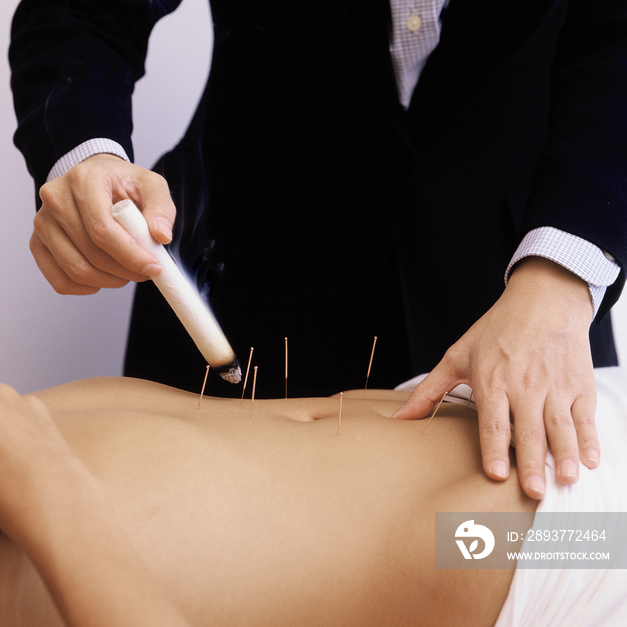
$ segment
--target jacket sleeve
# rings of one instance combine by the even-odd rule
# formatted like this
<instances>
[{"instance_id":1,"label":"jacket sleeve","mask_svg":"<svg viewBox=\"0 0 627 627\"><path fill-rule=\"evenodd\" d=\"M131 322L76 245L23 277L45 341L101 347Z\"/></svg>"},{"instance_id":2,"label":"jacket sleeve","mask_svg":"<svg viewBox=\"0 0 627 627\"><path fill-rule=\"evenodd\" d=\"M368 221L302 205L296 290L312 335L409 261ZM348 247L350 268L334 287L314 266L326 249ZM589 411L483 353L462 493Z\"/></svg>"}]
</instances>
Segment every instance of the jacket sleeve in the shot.
<instances>
[{"instance_id":1,"label":"jacket sleeve","mask_svg":"<svg viewBox=\"0 0 627 627\"><path fill-rule=\"evenodd\" d=\"M548 139L534 174L533 187L523 226L525 231L544 226L552 226L586 239L613 256L621 267L619 278L607 291L599 312L601 318L617 300L624 284L627 265L627 3L622 0L570 0L567 20L560 36L552 74L551 110Z\"/></svg>"},{"instance_id":2,"label":"jacket sleeve","mask_svg":"<svg viewBox=\"0 0 627 627\"><path fill-rule=\"evenodd\" d=\"M11 82L18 125L14 138L15 143L25 157L29 171L35 180L37 191L45 181L48 173L57 160L76 146L89 139L103 137L119 142L132 160L133 152L131 140L132 124L131 96L136 82L143 74L149 34L157 20L175 9L181 0L23 0L17 8L12 25L9 59L12 71Z\"/></svg>"}]
</instances>

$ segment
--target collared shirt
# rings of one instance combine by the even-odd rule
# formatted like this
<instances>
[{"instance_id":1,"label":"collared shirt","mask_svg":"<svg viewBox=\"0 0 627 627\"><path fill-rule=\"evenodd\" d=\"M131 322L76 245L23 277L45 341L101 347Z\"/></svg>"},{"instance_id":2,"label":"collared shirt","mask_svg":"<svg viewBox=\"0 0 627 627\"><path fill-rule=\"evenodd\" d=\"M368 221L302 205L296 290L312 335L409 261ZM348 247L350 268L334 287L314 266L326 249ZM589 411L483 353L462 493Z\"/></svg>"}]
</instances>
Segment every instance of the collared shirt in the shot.
<instances>
[{"instance_id":1,"label":"collared shirt","mask_svg":"<svg viewBox=\"0 0 627 627\"><path fill-rule=\"evenodd\" d=\"M392 16L392 26L390 36L390 50L400 101L406 109L409 105L413 92L429 56L439 43L441 28L440 14L450 0L390 0ZM505 284L514 265L526 256L541 256L558 263L577 275L588 283L595 316L603 299L607 287L615 281L620 271L618 264L606 253L586 240L552 227L542 227L529 232L523 239L505 272ZM114 154L128 161L125 151L117 142L104 138L96 138L82 143L57 161L48 175L48 181L62 175L72 166L95 154L102 153Z\"/></svg>"},{"instance_id":2,"label":"collared shirt","mask_svg":"<svg viewBox=\"0 0 627 627\"><path fill-rule=\"evenodd\" d=\"M440 16L442 10L448 4L448 0L390 0L392 15L392 27L390 35L390 50L400 101L407 110L409 106L411 96L429 56L439 43L441 27Z\"/></svg>"},{"instance_id":3,"label":"collared shirt","mask_svg":"<svg viewBox=\"0 0 627 627\"><path fill-rule=\"evenodd\" d=\"M390 35L390 50L400 101L406 109L409 105L413 92L429 56L439 43L441 28L440 14L450 0L390 0L392 15L392 31ZM607 287L615 281L620 271L619 266L600 249L587 241L573 235L551 227L542 227L527 234L516 251L505 273L506 284L514 265L523 258L529 256L541 256L558 263L588 282L595 316L603 299Z\"/></svg>"}]
</instances>

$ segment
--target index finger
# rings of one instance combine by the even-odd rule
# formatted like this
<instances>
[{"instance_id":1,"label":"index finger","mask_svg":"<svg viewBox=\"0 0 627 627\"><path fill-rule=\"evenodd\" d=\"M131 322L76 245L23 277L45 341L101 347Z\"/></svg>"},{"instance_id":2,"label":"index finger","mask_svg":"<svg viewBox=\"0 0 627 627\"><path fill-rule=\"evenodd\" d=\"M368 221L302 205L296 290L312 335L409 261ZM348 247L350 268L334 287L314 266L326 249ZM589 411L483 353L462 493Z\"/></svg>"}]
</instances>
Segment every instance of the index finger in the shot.
<instances>
[{"instance_id":1,"label":"index finger","mask_svg":"<svg viewBox=\"0 0 627 627\"><path fill-rule=\"evenodd\" d=\"M160 274L161 268L158 259L150 252L143 247L120 225L113 218L110 211L112 206L111 198L103 197L103 198L91 200L81 206L81 213L85 227L89 237L96 247L103 251L123 267L132 272L146 276L156 276Z\"/></svg>"},{"instance_id":2,"label":"index finger","mask_svg":"<svg viewBox=\"0 0 627 627\"><path fill-rule=\"evenodd\" d=\"M510 470L509 451L511 439L511 429L509 403L507 396L502 392L494 392L486 395L477 390L473 390L478 414L479 435L483 466L486 475L495 480L504 480L508 478Z\"/></svg>"}]
</instances>

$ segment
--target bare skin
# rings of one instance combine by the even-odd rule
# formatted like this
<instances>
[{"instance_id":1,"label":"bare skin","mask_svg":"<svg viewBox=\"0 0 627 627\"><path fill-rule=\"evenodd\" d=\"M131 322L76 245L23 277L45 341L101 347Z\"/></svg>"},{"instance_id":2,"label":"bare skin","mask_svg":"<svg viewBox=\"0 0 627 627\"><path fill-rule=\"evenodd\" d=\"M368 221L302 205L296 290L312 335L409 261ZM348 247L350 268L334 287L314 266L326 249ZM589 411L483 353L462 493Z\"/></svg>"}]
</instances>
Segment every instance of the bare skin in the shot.
<instances>
[{"instance_id":1,"label":"bare skin","mask_svg":"<svg viewBox=\"0 0 627 627\"><path fill-rule=\"evenodd\" d=\"M567 485L578 481L579 460L589 468L597 468L600 458L600 447L595 427L596 389L587 331L592 320L592 306L587 284L564 268L546 259L532 257L521 260L501 298L447 353L438 366L422 381L397 417L408 419L424 416L443 394L462 382L471 386L478 411L483 464L486 474L496 480L506 478L509 472L510 414L514 422L518 471L523 489L532 498L542 498L545 492L545 462L548 438L556 463L558 481Z\"/></svg>"},{"instance_id":2,"label":"bare skin","mask_svg":"<svg viewBox=\"0 0 627 627\"><path fill-rule=\"evenodd\" d=\"M508 592L514 571L464 570L434 570L434 511L535 511L535 502L522 493L514 465L506 481L492 482L482 470L476 414L463 406L444 406L424 435L424 423L390 419L407 398L407 393L375 393L365 400L363 391L344 394L341 433L337 433L338 398L249 401L205 398L198 410L198 396L151 383L128 379L94 379L66 385L36 394L49 410L73 453L100 487L118 525L168 601L193 625L434 625L451 624L493 626ZM4 536L0 541L0 623L20 627L62 625L36 571ZM71 487L50 479L45 487L66 499ZM18 542L28 543L12 526ZM97 545L99 533L90 540Z\"/></svg>"},{"instance_id":3,"label":"bare skin","mask_svg":"<svg viewBox=\"0 0 627 627\"><path fill-rule=\"evenodd\" d=\"M118 522L99 482L72 452L44 405L35 397L21 397L8 386L0 385L0 477L0 527L5 535L0 534L0 548L3 584L0 588L0 609L2 625L63 624L69 627L137 627L148 624L154 627L191 627L169 600L134 550ZM42 592L41 580L32 580L33 571L30 563L36 567L55 605L48 601L41 604Z\"/></svg>"},{"instance_id":4,"label":"bare skin","mask_svg":"<svg viewBox=\"0 0 627 627\"><path fill-rule=\"evenodd\" d=\"M62 176L44 185L40 190L42 205L35 218L33 234L30 243L31 251L41 272L58 293L80 295L92 294L103 288L115 288L123 286L129 281L141 281L160 274L161 269L156 257L136 243L111 216L110 209L115 202L129 198L141 207L153 237L162 244L170 243L176 211L172 202L167 184L161 176L109 154L98 154L73 167Z\"/></svg>"},{"instance_id":5,"label":"bare skin","mask_svg":"<svg viewBox=\"0 0 627 627\"><path fill-rule=\"evenodd\" d=\"M516 266L506 289L497 302L450 350L418 389L399 417L413 420L427 416L441 396L459 383L466 383L474 389L480 418L483 466L489 477L502 481L509 473L507 446L509 415L513 416L522 443L517 452L523 490L532 498L541 499L545 489L544 465L547 437L555 454L559 481L567 485L577 481L579 460L590 469L599 465L600 449L594 423L596 396L588 335L593 310L587 285L575 275L546 259L535 257L525 259ZM30 248L42 273L58 292L68 294L90 294L103 287L114 287L160 274L160 267L152 255L137 245L109 216L112 204L128 197L140 207L155 238L163 244L170 241L175 212L162 177L108 154L92 156L60 177L44 185L39 193L44 203L36 219Z\"/></svg>"}]
</instances>

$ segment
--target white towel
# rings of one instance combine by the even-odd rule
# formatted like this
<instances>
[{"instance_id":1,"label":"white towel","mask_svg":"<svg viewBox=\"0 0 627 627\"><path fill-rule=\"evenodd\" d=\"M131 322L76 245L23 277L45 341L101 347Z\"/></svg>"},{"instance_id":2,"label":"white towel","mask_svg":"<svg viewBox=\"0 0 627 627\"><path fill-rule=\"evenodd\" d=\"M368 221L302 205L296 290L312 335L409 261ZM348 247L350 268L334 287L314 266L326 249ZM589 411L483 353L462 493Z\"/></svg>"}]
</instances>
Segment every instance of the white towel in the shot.
<instances>
[{"instance_id":1,"label":"white towel","mask_svg":"<svg viewBox=\"0 0 627 627\"><path fill-rule=\"evenodd\" d=\"M624 627L627 623L627 570L603 568L595 569L536 569L518 568L515 573L510 590L495 627ZM546 464L547 491L537 510L547 515L553 512L627 512L627 371L620 368L595 369L598 395L597 426L601 447L601 464L596 470L590 470L580 464L580 479L573 486L563 486L556 481L554 459L549 451ZM471 391L467 385L460 385L447 395L445 401L466 403ZM410 391L427 375L421 375L400 385L396 389ZM543 551L541 543L535 542L531 545L525 541L520 551ZM623 546L621 554L613 554L623 564L627 563L627 546ZM542 522L542 529L550 528L545 517ZM573 550L580 548L573 544Z\"/></svg>"},{"instance_id":2,"label":"white towel","mask_svg":"<svg viewBox=\"0 0 627 627\"><path fill-rule=\"evenodd\" d=\"M495 627L622 627L627 624L627 570L613 569L520 569L516 570L507 599ZM549 454L547 461L547 490L545 498L540 502L537 512L627 512L627 394L627 373L617 367L595 370L598 394L597 425L601 446L601 465L593 471L581 465L579 481L570 487L556 483L553 457ZM626 562L627 547L622 547L622 563ZM532 549L525 541L521 551ZM543 550L536 544L533 550Z\"/></svg>"}]
</instances>

